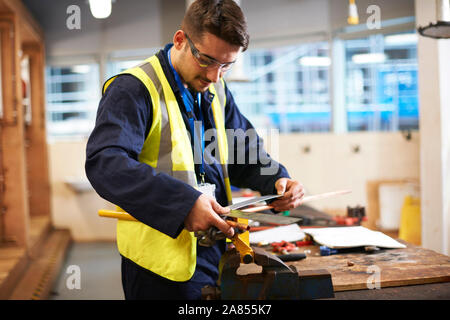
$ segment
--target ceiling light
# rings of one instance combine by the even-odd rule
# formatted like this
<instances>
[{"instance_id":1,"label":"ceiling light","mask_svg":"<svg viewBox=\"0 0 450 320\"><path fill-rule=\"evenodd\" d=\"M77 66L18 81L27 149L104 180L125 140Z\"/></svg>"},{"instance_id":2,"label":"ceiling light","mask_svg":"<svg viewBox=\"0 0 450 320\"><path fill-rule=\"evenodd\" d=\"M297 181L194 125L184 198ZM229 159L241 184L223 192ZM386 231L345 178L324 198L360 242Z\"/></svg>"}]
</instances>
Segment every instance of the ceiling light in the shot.
<instances>
[{"instance_id":1,"label":"ceiling light","mask_svg":"<svg viewBox=\"0 0 450 320\"><path fill-rule=\"evenodd\" d=\"M112 5L111 4L111 0L89 0L90 9L93 16L98 19L103 19L109 17L111 13L111 9Z\"/></svg>"},{"instance_id":2,"label":"ceiling light","mask_svg":"<svg viewBox=\"0 0 450 320\"><path fill-rule=\"evenodd\" d=\"M89 65L74 65L76 66L72 66L71 71L74 73L84 74L89 73L91 69Z\"/></svg>"},{"instance_id":3,"label":"ceiling light","mask_svg":"<svg viewBox=\"0 0 450 320\"><path fill-rule=\"evenodd\" d=\"M299 59L299 63L303 66L314 66L321 67L321 66L325 67L330 66L331 62L331 60L329 57L311 56L306 56Z\"/></svg>"},{"instance_id":4,"label":"ceiling light","mask_svg":"<svg viewBox=\"0 0 450 320\"><path fill-rule=\"evenodd\" d=\"M385 61L386 57L384 53L369 53L367 54L356 54L352 56L352 61L357 64L362 64L377 63L381 63Z\"/></svg>"},{"instance_id":5,"label":"ceiling light","mask_svg":"<svg viewBox=\"0 0 450 320\"><path fill-rule=\"evenodd\" d=\"M355 3L355 0L349 0L349 13L348 20L347 20L349 24L356 25L359 23L359 19L358 14L357 7Z\"/></svg>"},{"instance_id":6,"label":"ceiling light","mask_svg":"<svg viewBox=\"0 0 450 320\"><path fill-rule=\"evenodd\" d=\"M418 28L418 32L423 36L438 39L450 39L450 0L436 0L436 9L437 23L431 23L427 26Z\"/></svg>"},{"instance_id":7,"label":"ceiling light","mask_svg":"<svg viewBox=\"0 0 450 320\"><path fill-rule=\"evenodd\" d=\"M388 45L402 45L413 44L417 43L418 37L416 33L403 33L405 34L401 34L389 35L385 37L384 43Z\"/></svg>"}]
</instances>

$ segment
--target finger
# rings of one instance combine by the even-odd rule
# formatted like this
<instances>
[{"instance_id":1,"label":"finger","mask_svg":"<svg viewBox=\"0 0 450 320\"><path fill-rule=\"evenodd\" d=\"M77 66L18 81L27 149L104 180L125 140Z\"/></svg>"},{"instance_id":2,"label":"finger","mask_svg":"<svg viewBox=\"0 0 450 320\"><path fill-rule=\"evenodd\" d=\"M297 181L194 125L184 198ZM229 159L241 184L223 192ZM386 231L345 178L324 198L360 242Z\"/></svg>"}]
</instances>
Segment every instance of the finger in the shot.
<instances>
[{"instance_id":1,"label":"finger","mask_svg":"<svg viewBox=\"0 0 450 320\"><path fill-rule=\"evenodd\" d=\"M221 231L229 238L233 237L234 233L234 229L222 219L218 216L215 214L214 213L213 220L213 225L215 226Z\"/></svg>"},{"instance_id":2,"label":"finger","mask_svg":"<svg viewBox=\"0 0 450 320\"><path fill-rule=\"evenodd\" d=\"M303 203L302 199L298 199L293 202L293 207L291 209L297 208L299 206Z\"/></svg>"},{"instance_id":3,"label":"finger","mask_svg":"<svg viewBox=\"0 0 450 320\"><path fill-rule=\"evenodd\" d=\"M303 199L301 198L299 198L292 201L282 201L278 202L275 206L275 202L272 203L274 210L279 211L287 211L295 208L299 206L303 203Z\"/></svg>"},{"instance_id":4,"label":"finger","mask_svg":"<svg viewBox=\"0 0 450 320\"><path fill-rule=\"evenodd\" d=\"M274 210L279 211L285 211L288 206L290 202L291 201L285 200L278 200L280 201L275 204L275 203L270 204L272 205Z\"/></svg>"},{"instance_id":5,"label":"finger","mask_svg":"<svg viewBox=\"0 0 450 320\"><path fill-rule=\"evenodd\" d=\"M303 199L305 195L304 189L302 189L302 193L301 191L299 199L302 200L303 200Z\"/></svg>"},{"instance_id":6,"label":"finger","mask_svg":"<svg viewBox=\"0 0 450 320\"><path fill-rule=\"evenodd\" d=\"M304 193L302 192L297 193L295 196L293 196L291 200L294 201L300 199L302 199L304 197Z\"/></svg>"},{"instance_id":7,"label":"finger","mask_svg":"<svg viewBox=\"0 0 450 320\"><path fill-rule=\"evenodd\" d=\"M284 200L277 200L272 202L271 205L272 206L275 208L277 208L285 205L290 202L289 201L288 199Z\"/></svg>"},{"instance_id":8,"label":"finger","mask_svg":"<svg viewBox=\"0 0 450 320\"><path fill-rule=\"evenodd\" d=\"M298 198L299 194L303 192L303 185L302 185L299 183L295 183L288 187L285 195L287 199L288 198L293 199Z\"/></svg>"},{"instance_id":9,"label":"finger","mask_svg":"<svg viewBox=\"0 0 450 320\"><path fill-rule=\"evenodd\" d=\"M302 199L304 194L302 193L298 194L296 194L296 195L290 198L284 199L282 198L272 202L271 205L275 207L286 206L290 204L292 202L297 200Z\"/></svg>"},{"instance_id":10,"label":"finger","mask_svg":"<svg viewBox=\"0 0 450 320\"><path fill-rule=\"evenodd\" d=\"M226 214L230 212L230 209L225 207L223 207L218 203L215 201L213 202L212 203L212 207L214 211L218 214Z\"/></svg>"},{"instance_id":11,"label":"finger","mask_svg":"<svg viewBox=\"0 0 450 320\"><path fill-rule=\"evenodd\" d=\"M288 179L282 178L278 180L278 184L276 186L277 194L281 195L282 194L285 192Z\"/></svg>"}]
</instances>

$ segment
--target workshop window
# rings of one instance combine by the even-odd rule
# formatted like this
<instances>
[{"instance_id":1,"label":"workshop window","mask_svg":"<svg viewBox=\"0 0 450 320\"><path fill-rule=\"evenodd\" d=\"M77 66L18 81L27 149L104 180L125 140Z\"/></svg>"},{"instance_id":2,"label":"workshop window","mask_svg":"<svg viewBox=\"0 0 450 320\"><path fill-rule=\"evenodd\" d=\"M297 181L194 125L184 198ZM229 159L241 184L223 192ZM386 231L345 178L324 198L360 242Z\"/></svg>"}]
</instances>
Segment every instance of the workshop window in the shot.
<instances>
[{"instance_id":1,"label":"workshop window","mask_svg":"<svg viewBox=\"0 0 450 320\"><path fill-rule=\"evenodd\" d=\"M331 120L329 91L329 69L330 63L328 42L320 42L266 49L248 49L243 56L243 73L247 77L246 81L232 81L233 75L232 70L228 76L230 80L226 77L228 85L241 111L253 124L257 128L276 128L283 132L302 132L329 131Z\"/></svg>"},{"instance_id":2,"label":"workshop window","mask_svg":"<svg viewBox=\"0 0 450 320\"><path fill-rule=\"evenodd\" d=\"M106 79L108 79L120 73L125 70L136 66L140 64L145 59L130 59L132 60L114 61L109 61L107 65L107 72Z\"/></svg>"},{"instance_id":3,"label":"workshop window","mask_svg":"<svg viewBox=\"0 0 450 320\"><path fill-rule=\"evenodd\" d=\"M79 65L57 66L47 66L46 71L47 97L47 133L49 138L76 137L87 137L92 130L95 124L95 117L100 97L99 74L99 69L97 64L77 64Z\"/></svg>"},{"instance_id":4,"label":"workshop window","mask_svg":"<svg viewBox=\"0 0 450 320\"><path fill-rule=\"evenodd\" d=\"M348 131L389 131L418 129L419 121L417 62L417 36L414 32L389 35L376 34L363 39L345 40L346 60L346 99L348 126Z\"/></svg>"},{"instance_id":5,"label":"workshop window","mask_svg":"<svg viewBox=\"0 0 450 320\"><path fill-rule=\"evenodd\" d=\"M106 65L105 67L106 71L106 75L105 79L109 79L110 77L114 76L127 69L138 66L140 64L145 60L150 57L157 53L161 48L143 48L139 49L135 49L114 51L109 53L106 58Z\"/></svg>"}]
</instances>

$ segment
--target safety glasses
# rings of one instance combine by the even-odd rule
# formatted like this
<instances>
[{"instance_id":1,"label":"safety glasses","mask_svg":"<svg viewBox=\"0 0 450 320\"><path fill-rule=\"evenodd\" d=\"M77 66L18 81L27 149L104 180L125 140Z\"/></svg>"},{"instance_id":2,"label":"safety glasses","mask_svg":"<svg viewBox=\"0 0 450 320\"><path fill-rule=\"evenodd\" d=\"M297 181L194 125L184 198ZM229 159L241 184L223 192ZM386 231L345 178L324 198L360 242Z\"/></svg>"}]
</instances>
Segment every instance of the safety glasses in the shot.
<instances>
[{"instance_id":1,"label":"safety glasses","mask_svg":"<svg viewBox=\"0 0 450 320\"><path fill-rule=\"evenodd\" d=\"M185 35L191 50L192 55L194 56L198 63L200 67L204 68L215 67L219 68L223 71L227 71L231 68L235 61L226 63L221 63L215 59L203 53L202 53L197 49L192 41L186 33L184 33Z\"/></svg>"}]
</instances>

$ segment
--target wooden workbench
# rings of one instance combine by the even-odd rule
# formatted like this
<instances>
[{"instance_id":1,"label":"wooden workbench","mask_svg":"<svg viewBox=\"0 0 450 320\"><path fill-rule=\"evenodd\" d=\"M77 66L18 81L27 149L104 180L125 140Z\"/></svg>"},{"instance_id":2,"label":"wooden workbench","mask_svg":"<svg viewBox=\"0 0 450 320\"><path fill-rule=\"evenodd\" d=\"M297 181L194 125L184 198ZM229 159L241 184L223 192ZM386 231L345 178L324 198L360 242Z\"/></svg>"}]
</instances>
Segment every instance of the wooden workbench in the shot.
<instances>
[{"instance_id":1,"label":"wooden workbench","mask_svg":"<svg viewBox=\"0 0 450 320\"><path fill-rule=\"evenodd\" d=\"M383 249L374 253L357 252L337 254L329 256L320 256L318 246L313 246L303 247L298 251L311 250L306 259L290 263L300 270L328 269L332 276L333 287L335 292L353 290L370 289L368 282L374 284L376 277L374 271L379 271L379 283L381 288L445 282L450 282L450 257L433 251L412 245L398 239L408 247L401 249Z\"/></svg>"},{"instance_id":2,"label":"wooden workbench","mask_svg":"<svg viewBox=\"0 0 450 320\"><path fill-rule=\"evenodd\" d=\"M285 263L289 265L294 265L298 271L325 269L331 274L333 286L336 298L349 299L378 299L389 296L396 296L400 299L409 296L413 293L416 298L427 299L427 291L419 292L416 287L428 290L428 294L433 294L433 298L450 299L450 257L436 252L413 245L397 239L397 241L404 243L408 247L403 249L382 249L373 253L369 253L359 250L327 256L320 256L318 245L301 247L295 253L306 253L307 258L299 261ZM262 268L253 264L247 266L241 265L238 274L260 273ZM399 289L408 287L409 291L401 295ZM379 276L373 272L379 270ZM368 290L370 289L383 289L381 290ZM270 251L270 246L265 248Z\"/></svg>"},{"instance_id":3,"label":"wooden workbench","mask_svg":"<svg viewBox=\"0 0 450 320\"><path fill-rule=\"evenodd\" d=\"M411 288L416 287L424 289L424 285L433 284L429 286L430 294L437 290L446 290L446 298L450 300L450 257L406 242L398 239L398 232L384 230L383 233L408 246L403 249L382 249L373 253L367 253L362 250L349 253L341 253L330 256L320 256L318 245L299 248L298 252L310 251L306 259L299 261L286 263L294 266L299 270L309 270L326 269L332 276L333 287L336 297L352 297L351 291L359 291L359 297L373 298L381 292L396 294L400 291L394 288ZM333 222L330 216L307 206L302 206L290 211L292 216L306 217L313 222L318 219ZM380 288L389 288L389 290L369 290L368 281L376 279L373 270L380 270ZM437 294L432 294L437 297L442 297ZM403 291L415 292L407 289Z\"/></svg>"}]
</instances>

